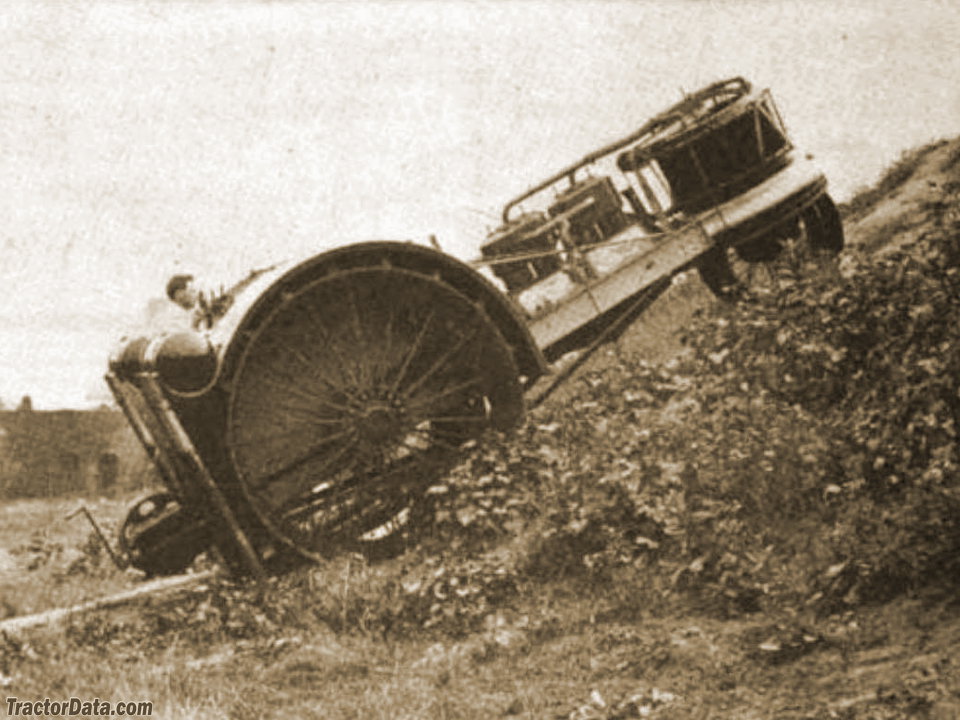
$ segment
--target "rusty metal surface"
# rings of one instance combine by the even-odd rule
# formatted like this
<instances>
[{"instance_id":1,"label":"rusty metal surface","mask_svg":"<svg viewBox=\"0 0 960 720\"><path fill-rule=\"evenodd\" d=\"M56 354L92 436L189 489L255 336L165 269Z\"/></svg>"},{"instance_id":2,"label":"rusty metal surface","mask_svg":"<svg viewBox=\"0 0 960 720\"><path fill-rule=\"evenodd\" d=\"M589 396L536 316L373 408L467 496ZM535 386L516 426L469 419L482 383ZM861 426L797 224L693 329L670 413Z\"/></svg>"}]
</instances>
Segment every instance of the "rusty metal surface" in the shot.
<instances>
[{"instance_id":1,"label":"rusty metal surface","mask_svg":"<svg viewBox=\"0 0 960 720\"><path fill-rule=\"evenodd\" d=\"M174 439L180 453L189 465L185 479L189 483L202 489L202 493L213 506L214 514L227 529L247 570L255 579L262 580L265 576L263 564L244 527L238 522L236 514L224 495L220 486L194 445L193 441L183 428L177 415L154 378L144 378L141 387L148 404L154 411L158 420L170 437Z\"/></svg>"},{"instance_id":2,"label":"rusty metal surface","mask_svg":"<svg viewBox=\"0 0 960 720\"><path fill-rule=\"evenodd\" d=\"M826 191L826 180L810 161L799 160L785 170L738 197L696 217L679 228L652 237L636 225L585 251L584 258L594 270L596 278L580 283L567 282L562 274L521 294L518 300L532 316L530 326L533 337L541 348L547 348L661 279L688 266L713 246L718 238L762 215L762 223L750 228L749 236L753 237L798 214ZM538 305L545 297L546 305ZM551 295L551 286L558 289Z\"/></svg>"}]
</instances>

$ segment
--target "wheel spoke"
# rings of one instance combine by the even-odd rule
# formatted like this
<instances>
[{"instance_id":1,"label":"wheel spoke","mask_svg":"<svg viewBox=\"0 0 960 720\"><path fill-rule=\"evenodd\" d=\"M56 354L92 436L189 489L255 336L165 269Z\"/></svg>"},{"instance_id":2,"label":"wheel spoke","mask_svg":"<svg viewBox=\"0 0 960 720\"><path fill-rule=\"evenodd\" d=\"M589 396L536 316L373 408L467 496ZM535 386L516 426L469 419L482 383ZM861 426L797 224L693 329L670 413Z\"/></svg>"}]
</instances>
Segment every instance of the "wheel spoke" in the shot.
<instances>
[{"instance_id":1,"label":"wheel spoke","mask_svg":"<svg viewBox=\"0 0 960 720\"><path fill-rule=\"evenodd\" d=\"M477 377L472 377L462 382L444 389L432 395L411 398L407 405L408 409L414 411L420 408L431 406L439 400L481 383L481 378Z\"/></svg>"},{"instance_id":2,"label":"wheel spoke","mask_svg":"<svg viewBox=\"0 0 960 720\"><path fill-rule=\"evenodd\" d=\"M329 486L318 492L312 490L307 493L297 492L297 488L293 487L289 497L284 502L277 504L272 502L274 513L283 518L288 516L292 517L297 508L312 497L320 497L329 490L336 489L338 485L346 483L356 483L355 478L349 478L340 482L331 481ZM321 475L326 470L330 468L342 458L349 446L344 446L326 461L311 476L311 484L316 488L314 475ZM346 461L340 473L350 472L356 462L355 458ZM261 492L259 497L264 497L269 504L270 499L265 497L266 492Z\"/></svg>"},{"instance_id":3,"label":"wheel spoke","mask_svg":"<svg viewBox=\"0 0 960 720\"><path fill-rule=\"evenodd\" d=\"M285 521L300 522L309 521L310 516L321 512L327 515L332 513L335 517L342 515L356 505L358 498L347 496L348 492L358 488L358 483L347 484L337 484L321 493L298 500L298 505L283 512L281 516ZM328 527L329 519L324 517L324 530Z\"/></svg>"},{"instance_id":4,"label":"wheel spoke","mask_svg":"<svg viewBox=\"0 0 960 720\"><path fill-rule=\"evenodd\" d=\"M283 519L299 519L322 508L353 490L359 490L362 497L383 495L382 488L386 483L388 478L404 471L409 472L410 468L405 465L391 468L384 471L375 476L355 474L348 479L335 483L312 496L302 499L309 503L301 507L292 508L284 513Z\"/></svg>"},{"instance_id":5,"label":"wheel spoke","mask_svg":"<svg viewBox=\"0 0 960 720\"><path fill-rule=\"evenodd\" d=\"M353 488L357 487L360 481L359 475L354 474L340 481L330 481L329 486L319 491L313 491L293 497L276 509L278 516L284 519L298 520L321 508L323 504ZM347 462L342 472L350 471L356 463L355 459Z\"/></svg>"},{"instance_id":6,"label":"wheel spoke","mask_svg":"<svg viewBox=\"0 0 960 720\"><path fill-rule=\"evenodd\" d=\"M246 443L241 443L241 445L246 446L251 444L256 445L263 443L268 443L275 440L280 440L305 434L310 432L311 428L306 426L300 426L276 430L258 435L256 438ZM341 435L346 432L345 424L341 422L334 423L344 429L329 436Z\"/></svg>"},{"instance_id":7,"label":"wheel spoke","mask_svg":"<svg viewBox=\"0 0 960 720\"><path fill-rule=\"evenodd\" d=\"M427 330L433 319L435 312L432 308L429 314L424 322L417 335L407 352L396 377L388 393L392 396L396 395L399 385L401 384L414 357L419 351Z\"/></svg>"},{"instance_id":8,"label":"wheel spoke","mask_svg":"<svg viewBox=\"0 0 960 720\"><path fill-rule=\"evenodd\" d=\"M395 319L394 310L394 306L392 303L387 305L387 318L383 332L383 343L382 362L378 379L378 383L382 385L386 382L389 368L388 366L390 361L393 356L393 324Z\"/></svg>"},{"instance_id":9,"label":"wheel spoke","mask_svg":"<svg viewBox=\"0 0 960 720\"><path fill-rule=\"evenodd\" d=\"M358 378L354 373L352 365L341 353L337 342L328 328L320 319L323 311L316 305L316 297L311 302L307 302L305 316L312 327L319 331L324 343L324 348L330 351L334 356L342 375L357 388L361 387Z\"/></svg>"},{"instance_id":10,"label":"wheel spoke","mask_svg":"<svg viewBox=\"0 0 960 720\"><path fill-rule=\"evenodd\" d=\"M278 409L282 410L284 416L291 416L311 425L345 425L346 419L342 414L332 418L317 411L316 406L307 406L286 402L278 402Z\"/></svg>"},{"instance_id":11,"label":"wheel spoke","mask_svg":"<svg viewBox=\"0 0 960 720\"><path fill-rule=\"evenodd\" d=\"M456 353L469 341L473 339L477 334L477 330L475 329L469 333L460 337L457 342L446 350L419 378L408 386L401 394L408 398L412 395L430 378Z\"/></svg>"},{"instance_id":12,"label":"wheel spoke","mask_svg":"<svg viewBox=\"0 0 960 720\"><path fill-rule=\"evenodd\" d=\"M289 348L290 355L300 363L303 368L311 373L310 377L317 380L331 392L345 394L352 402L357 402L357 397L349 387L345 387L343 383L337 385L324 373L319 370L325 366L320 360L313 362L301 351L294 348Z\"/></svg>"},{"instance_id":13,"label":"wheel spoke","mask_svg":"<svg viewBox=\"0 0 960 720\"><path fill-rule=\"evenodd\" d=\"M380 543L382 527L410 509L422 492L456 461L468 440L480 436L496 417L517 413L522 405L515 361L490 320L471 299L443 279L416 269L369 266L346 268L317 276L291 293L275 297L281 305L272 309L242 354L229 388L228 431L231 461L253 511L270 533L307 557L317 558L345 542ZM497 388L490 401L481 403L487 387Z\"/></svg>"},{"instance_id":14,"label":"wheel spoke","mask_svg":"<svg viewBox=\"0 0 960 720\"><path fill-rule=\"evenodd\" d=\"M282 467L255 481L251 484L254 489L260 489L265 487L275 480L298 469L319 456L324 452L327 445L352 434L352 430L344 430L327 436L317 443L306 453L282 466Z\"/></svg>"},{"instance_id":15,"label":"wheel spoke","mask_svg":"<svg viewBox=\"0 0 960 720\"><path fill-rule=\"evenodd\" d=\"M353 408L336 402L326 397L312 394L302 388L302 380L286 375L275 368L262 372L261 381L293 397L306 401L310 407L326 408L336 411L348 413L354 412Z\"/></svg>"},{"instance_id":16,"label":"wheel spoke","mask_svg":"<svg viewBox=\"0 0 960 720\"><path fill-rule=\"evenodd\" d=\"M342 517L333 524L325 526L323 533L314 536L314 545L321 543L330 544L356 540L356 535L366 533L389 522L402 511L408 503L408 497L405 496L385 505L382 501L367 507L365 512L353 513Z\"/></svg>"},{"instance_id":17,"label":"wheel spoke","mask_svg":"<svg viewBox=\"0 0 960 720\"><path fill-rule=\"evenodd\" d=\"M351 332L356 342L359 352L354 353L356 358L353 366L356 370L358 379L363 388L374 389L376 384L375 379L376 374L368 363L372 358L372 353L375 345L368 342L366 335L362 328L357 299L356 287L351 284L346 291L347 301L350 306Z\"/></svg>"},{"instance_id":18,"label":"wheel spoke","mask_svg":"<svg viewBox=\"0 0 960 720\"><path fill-rule=\"evenodd\" d=\"M310 407L329 410L340 413L353 413L354 409L330 399L325 396L315 395L302 388L303 383L286 377L279 373L270 371L262 373L261 378L263 383L279 391L279 395L284 395L302 400Z\"/></svg>"}]
</instances>

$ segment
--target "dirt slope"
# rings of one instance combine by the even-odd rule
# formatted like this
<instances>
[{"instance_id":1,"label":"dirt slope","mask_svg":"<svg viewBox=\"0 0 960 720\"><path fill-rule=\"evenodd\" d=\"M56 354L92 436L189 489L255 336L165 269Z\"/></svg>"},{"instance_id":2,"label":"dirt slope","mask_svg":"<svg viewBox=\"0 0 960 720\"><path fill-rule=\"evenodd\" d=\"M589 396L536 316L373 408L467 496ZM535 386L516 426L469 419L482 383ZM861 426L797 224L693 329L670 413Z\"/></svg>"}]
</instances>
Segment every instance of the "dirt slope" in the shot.
<instances>
[{"instance_id":1,"label":"dirt slope","mask_svg":"<svg viewBox=\"0 0 960 720\"><path fill-rule=\"evenodd\" d=\"M848 204L847 232L849 245L861 252L870 253L878 252L889 253L915 240L928 230L931 219L931 211L936 209L938 203L949 201L958 191L958 174L957 167L960 162L960 148L955 140L936 142L904 154L899 163L889 170L874 188L862 192Z\"/></svg>"}]
</instances>

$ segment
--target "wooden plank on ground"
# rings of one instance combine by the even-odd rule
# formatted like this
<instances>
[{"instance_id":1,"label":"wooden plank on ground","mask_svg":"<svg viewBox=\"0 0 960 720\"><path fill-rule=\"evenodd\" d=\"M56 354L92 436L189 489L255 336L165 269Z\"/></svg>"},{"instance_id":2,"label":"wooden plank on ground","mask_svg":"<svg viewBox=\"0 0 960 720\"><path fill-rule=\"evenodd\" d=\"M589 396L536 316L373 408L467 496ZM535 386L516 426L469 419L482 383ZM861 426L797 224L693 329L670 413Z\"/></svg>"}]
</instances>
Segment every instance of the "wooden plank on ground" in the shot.
<instances>
[{"instance_id":1,"label":"wooden plank on ground","mask_svg":"<svg viewBox=\"0 0 960 720\"><path fill-rule=\"evenodd\" d=\"M145 582L140 586L130 590L65 608L57 608L34 614L10 618L0 622L0 634L16 633L61 622L75 615L118 606L146 597L160 596L197 585L209 579L216 573L212 569L200 573L172 576Z\"/></svg>"}]
</instances>

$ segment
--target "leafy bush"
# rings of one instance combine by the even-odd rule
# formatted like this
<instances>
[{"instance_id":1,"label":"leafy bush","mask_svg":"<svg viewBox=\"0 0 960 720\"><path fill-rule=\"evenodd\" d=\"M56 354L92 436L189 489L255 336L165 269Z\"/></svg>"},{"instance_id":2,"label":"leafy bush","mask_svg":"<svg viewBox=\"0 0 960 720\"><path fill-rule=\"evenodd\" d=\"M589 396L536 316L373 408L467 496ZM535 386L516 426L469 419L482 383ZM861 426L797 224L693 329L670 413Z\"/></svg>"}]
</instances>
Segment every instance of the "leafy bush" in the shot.
<instances>
[{"instance_id":1,"label":"leafy bush","mask_svg":"<svg viewBox=\"0 0 960 720\"><path fill-rule=\"evenodd\" d=\"M960 398L960 228L955 215L956 198L939 205L928 230L918 241L884 257L856 264L849 279L832 287L812 279L776 297L766 297L739 309L733 320L718 318L692 336L699 360L719 359L722 372L709 382L718 397L731 397L744 383L788 412L800 410L816 418L821 443L811 454L828 473L832 512L824 513L824 532L830 531L835 554L852 571L843 574L848 580L829 586L835 595L842 589L851 601L863 597L881 599L928 580L940 579L955 569L960 529L957 440ZM775 443L787 439L774 424L757 426Z\"/></svg>"}]
</instances>

